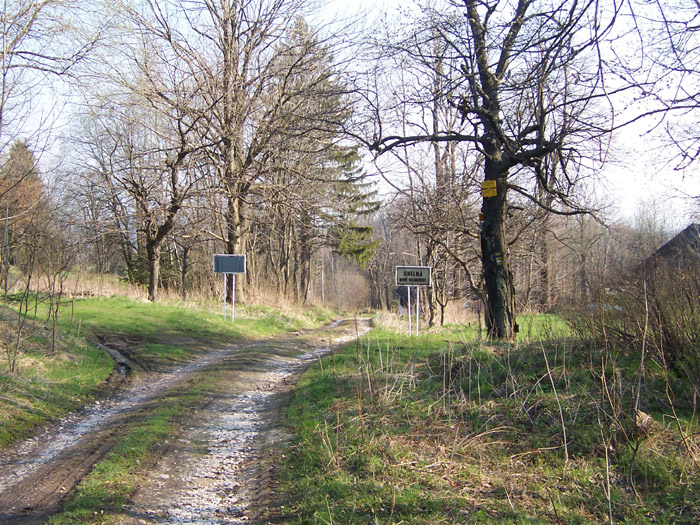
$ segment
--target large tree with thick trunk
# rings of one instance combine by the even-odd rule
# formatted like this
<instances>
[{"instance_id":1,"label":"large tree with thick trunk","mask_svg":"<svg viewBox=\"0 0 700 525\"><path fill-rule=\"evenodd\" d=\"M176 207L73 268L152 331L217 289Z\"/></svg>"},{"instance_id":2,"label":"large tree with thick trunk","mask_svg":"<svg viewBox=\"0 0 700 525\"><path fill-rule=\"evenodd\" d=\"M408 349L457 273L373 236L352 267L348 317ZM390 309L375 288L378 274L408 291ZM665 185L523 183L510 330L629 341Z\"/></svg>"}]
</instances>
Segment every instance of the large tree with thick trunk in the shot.
<instances>
[{"instance_id":1,"label":"large tree with thick trunk","mask_svg":"<svg viewBox=\"0 0 700 525\"><path fill-rule=\"evenodd\" d=\"M285 155L277 146L293 142L303 133L337 132L346 117L342 107L325 105L327 109L323 114L308 114L309 99L314 99L316 108L324 106L323 101L339 100L338 85L334 79L338 73L335 69L319 70L319 56L328 53L328 42L316 31L309 29L304 38L290 39L304 15L310 12L304 0L144 0L148 20L143 24L154 38L168 46L189 74L201 82L202 99L196 99L188 109L190 115L198 115L202 141L207 144L216 185L223 196L224 205L219 236L227 253L242 253L245 249L252 213L249 207L258 186L264 183L264 174L270 169L268 162L272 155Z\"/></svg>"},{"instance_id":2,"label":"large tree with thick trunk","mask_svg":"<svg viewBox=\"0 0 700 525\"><path fill-rule=\"evenodd\" d=\"M508 256L507 213L513 195L533 201L544 208L563 213L576 213L582 210L572 202L573 189L597 162L603 160L604 141L609 135L612 109L599 101L608 100L614 90L605 83L605 63L601 58L600 44L612 32L618 12L615 4L602 4L595 1L508 0L494 1L462 0L422 8L422 18L408 32L405 27L388 49L391 55L429 68L435 63L434 48L445 48L450 51L440 59L440 69L430 68L430 76L441 75L445 81L439 93L426 89L425 95L401 102L412 107L406 113L420 116L420 108L429 107L438 96L459 111L461 122L452 127L426 131L404 124L403 131L392 135L382 130L371 145L379 154L421 142L465 142L473 145L476 152L474 162L482 162L484 185L494 188L484 194L481 210L480 232L487 326L490 335L500 339L510 339L515 333L514 289ZM387 74L386 81L391 83L393 74ZM391 129L386 122L379 130Z\"/></svg>"}]
</instances>

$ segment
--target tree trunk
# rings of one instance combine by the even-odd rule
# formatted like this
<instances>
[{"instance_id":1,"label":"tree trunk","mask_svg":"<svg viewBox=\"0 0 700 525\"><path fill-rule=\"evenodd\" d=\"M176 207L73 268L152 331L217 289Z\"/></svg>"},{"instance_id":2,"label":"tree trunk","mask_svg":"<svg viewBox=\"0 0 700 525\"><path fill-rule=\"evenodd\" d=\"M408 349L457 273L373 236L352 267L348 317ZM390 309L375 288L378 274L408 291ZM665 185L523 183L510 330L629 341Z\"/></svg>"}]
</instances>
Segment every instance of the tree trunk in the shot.
<instances>
[{"instance_id":1,"label":"tree trunk","mask_svg":"<svg viewBox=\"0 0 700 525\"><path fill-rule=\"evenodd\" d=\"M430 241L427 246L425 260L427 265L433 266L433 281L426 291L426 297L428 305L428 327L430 328L434 327L435 317L435 299L434 294L438 292L440 281L436 262L437 260L437 256L434 257L434 248Z\"/></svg>"},{"instance_id":2,"label":"tree trunk","mask_svg":"<svg viewBox=\"0 0 700 525\"><path fill-rule=\"evenodd\" d=\"M300 226L301 230L301 236L299 249L300 251L300 282L301 300L304 304L308 303L311 279L312 239L312 232L310 224L311 219L306 213L303 217L303 221Z\"/></svg>"},{"instance_id":3,"label":"tree trunk","mask_svg":"<svg viewBox=\"0 0 700 525\"><path fill-rule=\"evenodd\" d=\"M5 305L7 301L9 266L9 257L8 234L9 212L9 198L5 208L4 224L3 231L2 244L0 247L0 281L3 285L4 293L3 314L4 316Z\"/></svg>"},{"instance_id":4,"label":"tree trunk","mask_svg":"<svg viewBox=\"0 0 700 525\"><path fill-rule=\"evenodd\" d=\"M580 291L579 289L580 302L584 304L589 302L588 285L587 257L585 253L581 253L579 257L580 261L580 265L578 274Z\"/></svg>"},{"instance_id":5,"label":"tree trunk","mask_svg":"<svg viewBox=\"0 0 700 525\"><path fill-rule=\"evenodd\" d=\"M228 207L226 217L227 232L226 246L227 254L243 254L245 246L245 233L244 202L242 198L242 193L237 191L230 191L228 197ZM237 279L235 283L235 296L239 301L243 299L243 279ZM226 302L232 303L231 286L233 278L230 274L227 276L226 297Z\"/></svg>"},{"instance_id":6,"label":"tree trunk","mask_svg":"<svg viewBox=\"0 0 700 525\"><path fill-rule=\"evenodd\" d=\"M148 300L154 302L156 299L158 287L160 264L160 245L155 243L149 242L146 247L147 253L149 277L148 288Z\"/></svg>"},{"instance_id":7,"label":"tree trunk","mask_svg":"<svg viewBox=\"0 0 700 525\"><path fill-rule=\"evenodd\" d=\"M183 301L187 301L187 274L189 270L189 255L190 247L183 247L182 254L181 279L181 289L182 297Z\"/></svg>"},{"instance_id":8,"label":"tree trunk","mask_svg":"<svg viewBox=\"0 0 700 525\"><path fill-rule=\"evenodd\" d=\"M540 289L540 304L543 311L550 312L552 301L550 267L550 247L548 231L549 216L548 214L544 224L543 229L540 247L541 251L540 258L540 267L538 272Z\"/></svg>"},{"instance_id":9,"label":"tree trunk","mask_svg":"<svg viewBox=\"0 0 700 525\"><path fill-rule=\"evenodd\" d=\"M539 256L539 266L537 275L539 283L539 304L543 312L547 312L551 310L551 299L552 301L550 266L550 236L551 212L544 208L542 222L538 236ZM546 170L538 176L538 198L544 202L547 208L552 208L554 204L554 197L551 192L547 192L541 181L546 174L549 186L554 186L556 182L556 162L553 166Z\"/></svg>"},{"instance_id":10,"label":"tree trunk","mask_svg":"<svg viewBox=\"0 0 700 525\"><path fill-rule=\"evenodd\" d=\"M486 292L486 310L485 321L489 337L503 340L513 338L516 331L514 308L514 285L508 262L507 244L505 238L505 215L506 191L505 174L494 168L493 162L486 159L486 180L497 180L497 196L483 198L482 211L484 221L481 233L482 261Z\"/></svg>"}]
</instances>

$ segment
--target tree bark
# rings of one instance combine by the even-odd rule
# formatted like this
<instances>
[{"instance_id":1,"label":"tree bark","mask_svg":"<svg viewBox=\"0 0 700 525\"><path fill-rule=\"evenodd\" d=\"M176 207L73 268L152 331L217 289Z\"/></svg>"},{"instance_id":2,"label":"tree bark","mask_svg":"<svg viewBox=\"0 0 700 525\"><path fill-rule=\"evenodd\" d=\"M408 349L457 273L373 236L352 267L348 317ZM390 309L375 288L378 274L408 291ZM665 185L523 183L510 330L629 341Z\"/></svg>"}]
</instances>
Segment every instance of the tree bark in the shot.
<instances>
[{"instance_id":1,"label":"tree bark","mask_svg":"<svg viewBox=\"0 0 700 525\"><path fill-rule=\"evenodd\" d=\"M149 276L148 291L148 300L152 302L156 301L159 280L160 262L160 243L156 244L155 242L149 242L146 247L147 252Z\"/></svg>"},{"instance_id":2,"label":"tree bark","mask_svg":"<svg viewBox=\"0 0 700 525\"><path fill-rule=\"evenodd\" d=\"M245 203L242 197L243 193L240 191L229 191L228 200L228 206L226 214L227 237L226 238L226 250L228 254L242 254L245 250ZM243 300L243 279L237 279L235 283L235 297L239 300ZM231 286L233 276L227 276L226 298L227 302L232 303Z\"/></svg>"},{"instance_id":3,"label":"tree bark","mask_svg":"<svg viewBox=\"0 0 700 525\"><path fill-rule=\"evenodd\" d=\"M486 295L486 311L485 320L488 333L490 337L500 339L512 339L516 331L514 307L514 288L512 275L509 269L508 258L508 249L505 237L505 219L506 191L505 174L497 167L493 166L493 161L486 159L486 180L497 180L497 197L484 197L482 206L483 224L480 237L481 241L482 258Z\"/></svg>"},{"instance_id":4,"label":"tree bark","mask_svg":"<svg viewBox=\"0 0 700 525\"><path fill-rule=\"evenodd\" d=\"M540 305L543 311L547 312L551 310L551 298L552 294L551 287L550 262L550 245L548 232L549 230L549 214L547 214L543 222L541 242L540 265L538 272L540 291Z\"/></svg>"},{"instance_id":5,"label":"tree bark","mask_svg":"<svg viewBox=\"0 0 700 525\"><path fill-rule=\"evenodd\" d=\"M188 297L187 292L187 276L189 269L190 264L189 257L190 247L183 247L182 254L181 279L181 289L182 297L183 301L186 301Z\"/></svg>"}]
</instances>

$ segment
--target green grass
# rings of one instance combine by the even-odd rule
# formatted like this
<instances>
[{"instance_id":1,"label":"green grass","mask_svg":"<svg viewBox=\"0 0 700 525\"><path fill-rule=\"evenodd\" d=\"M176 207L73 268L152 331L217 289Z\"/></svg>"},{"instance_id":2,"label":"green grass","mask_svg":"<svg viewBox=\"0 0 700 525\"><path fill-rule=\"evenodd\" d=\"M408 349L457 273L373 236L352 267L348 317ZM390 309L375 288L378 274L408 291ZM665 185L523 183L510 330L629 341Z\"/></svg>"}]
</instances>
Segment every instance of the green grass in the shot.
<instances>
[{"instance_id":1,"label":"green grass","mask_svg":"<svg viewBox=\"0 0 700 525\"><path fill-rule=\"evenodd\" d=\"M29 434L35 427L77 408L91 400L93 394L109 375L113 368L113 361L106 353L82 341L69 340L69 349L57 355L49 355L36 350L37 345L45 344L38 338L32 349L21 356L20 369L15 373L8 373L0 367L0 448L8 445Z\"/></svg>"},{"instance_id":2,"label":"green grass","mask_svg":"<svg viewBox=\"0 0 700 525\"><path fill-rule=\"evenodd\" d=\"M298 384L285 418L295 437L287 453L281 476L285 497L282 523L585 523L610 521L632 523L696 523L700 518L699 433L692 392L685 379L670 372L673 406L667 401L665 376L657 365L646 367L640 394L640 409L653 417L653 426L645 433L635 427L633 415L637 389L639 356L631 352L603 352L566 339L565 324L549 316L532 318L530 325L521 321L521 336L526 343L478 343L478 335L456 327L412 338L377 328L358 345L350 346L311 368ZM681 436L673 415L674 409L684 430Z\"/></svg>"},{"instance_id":3,"label":"green grass","mask_svg":"<svg viewBox=\"0 0 700 525\"><path fill-rule=\"evenodd\" d=\"M518 333L515 340L520 343L543 340L564 339L571 336L571 331L568 325L561 317L551 314L525 314L517 316ZM473 320L464 324L448 324L441 328L429 329L427 333L439 333L441 337L468 342L485 341L487 337L487 331L482 321L481 325L477 320ZM425 326L420 326L421 334L426 332ZM408 332L408 322L406 318L404 324Z\"/></svg>"},{"instance_id":4,"label":"green grass","mask_svg":"<svg viewBox=\"0 0 700 525\"><path fill-rule=\"evenodd\" d=\"M223 319L217 304L194 307L177 304L152 303L115 296L110 298L96 297L66 302L61 308L59 318L57 352L50 352L52 337L51 325L47 322L47 305L44 297L30 298L29 317L23 330L16 370L10 371L8 358L15 348L17 327L16 311L7 309L5 322L0 323L0 442L0 449L28 435L38 426L58 418L92 400L113 370L113 362L106 352L88 341L96 342L96 333L115 341L126 340L132 355L147 366L161 367L192 360L212 346L244 339L256 339L315 326L330 318L330 312L320 309L310 309L293 315L270 307L243 306L239 308L236 323ZM16 307L19 296L13 296L9 306Z\"/></svg>"},{"instance_id":5,"label":"green grass","mask_svg":"<svg viewBox=\"0 0 700 525\"><path fill-rule=\"evenodd\" d=\"M237 313L235 323L231 322L230 317L224 320L220 306L211 302L197 306L190 304L159 302L153 303L143 300L135 300L122 296L77 299L73 302L65 301L60 310L59 326L66 331L72 326L74 332L80 324L81 330L91 330L108 333L122 333L155 339L190 336L217 341L225 341L238 338L266 337L292 330L297 330L314 326L331 319L331 312L317 308L285 313L273 307L248 305L236 305ZM44 297L39 297L36 306L33 297L29 302L30 317L45 321L48 314L48 305Z\"/></svg>"},{"instance_id":6,"label":"green grass","mask_svg":"<svg viewBox=\"0 0 700 525\"><path fill-rule=\"evenodd\" d=\"M549 341L569 338L571 335L571 331L565 320L559 316L552 314L529 314L516 317L519 329L517 341L523 343L534 341Z\"/></svg>"},{"instance_id":7,"label":"green grass","mask_svg":"<svg viewBox=\"0 0 700 525\"><path fill-rule=\"evenodd\" d=\"M221 312L212 304L210 309L189 308L184 306L133 300L118 296L109 298L88 299L76 301L75 306L74 319L80 321L83 329L114 333L125 333L142 336L153 340L170 339L177 337L195 337L215 341L227 341L233 339L270 336L285 331L299 329L312 324L302 316L294 317L282 315L279 311L270 310L268 314L250 318L239 313L235 323L224 319ZM62 323L65 327L68 320L64 314ZM246 311L255 312L254 307L248 307Z\"/></svg>"}]
</instances>

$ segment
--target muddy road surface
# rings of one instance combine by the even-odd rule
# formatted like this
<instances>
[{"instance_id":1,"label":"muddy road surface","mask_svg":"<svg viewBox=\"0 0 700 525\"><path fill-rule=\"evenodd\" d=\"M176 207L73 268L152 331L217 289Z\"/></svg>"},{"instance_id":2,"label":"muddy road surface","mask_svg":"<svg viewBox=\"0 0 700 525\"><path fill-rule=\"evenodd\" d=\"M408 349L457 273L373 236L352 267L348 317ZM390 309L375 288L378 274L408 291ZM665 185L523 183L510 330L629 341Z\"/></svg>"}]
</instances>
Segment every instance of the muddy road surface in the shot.
<instances>
[{"instance_id":1,"label":"muddy road surface","mask_svg":"<svg viewBox=\"0 0 700 525\"><path fill-rule=\"evenodd\" d=\"M83 477L110 451L129 423L136 421L144 410L197 376L215 370L217 379L190 413L177 423L178 433L158 448L155 468L143 474L138 490L131 500L119 513L120 523L245 523L266 522L274 515L275 487L274 473L275 457L284 446L285 434L281 421L281 403L297 377L307 366L337 345L350 341L369 330L369 320L343 320L318 330L293 333L261 341L236 343L226 346L210 347L194 362L171 369L142 371L144 367L117 351L111 352L121 367L134 369L129 385L107 399L97 402L45 429L30 439L0 453L0 523L43 523L65 503ZM206 342L192 343L200 353Z\"/></svg>"}]
</instances>

